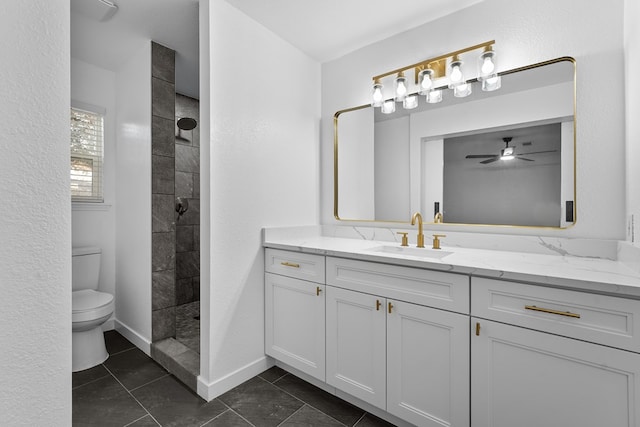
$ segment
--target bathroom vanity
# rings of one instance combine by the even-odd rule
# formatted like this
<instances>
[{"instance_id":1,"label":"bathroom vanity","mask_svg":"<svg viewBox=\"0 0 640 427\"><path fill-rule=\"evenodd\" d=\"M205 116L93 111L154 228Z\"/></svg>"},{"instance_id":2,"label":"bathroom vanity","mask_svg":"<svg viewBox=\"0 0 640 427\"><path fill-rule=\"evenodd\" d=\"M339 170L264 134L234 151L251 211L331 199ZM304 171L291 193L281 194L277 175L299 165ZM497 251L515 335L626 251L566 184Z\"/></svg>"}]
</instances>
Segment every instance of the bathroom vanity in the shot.
<instances>
[{"instance_id":1,"label":"bathroom vanity","mask_svg":"<svg viewBox=\"0 0 640 427\"><path fill-rule=\"evenodd\" d=\"M399 425L475 427L602 426L637 426L640 420L640 275L619 261L580 257L445 246L441 250L408 248L391 241L341 238L292 230L265 230L265 275L266 351L279 365L368 410Z\"/></svg>"}]
</instances>

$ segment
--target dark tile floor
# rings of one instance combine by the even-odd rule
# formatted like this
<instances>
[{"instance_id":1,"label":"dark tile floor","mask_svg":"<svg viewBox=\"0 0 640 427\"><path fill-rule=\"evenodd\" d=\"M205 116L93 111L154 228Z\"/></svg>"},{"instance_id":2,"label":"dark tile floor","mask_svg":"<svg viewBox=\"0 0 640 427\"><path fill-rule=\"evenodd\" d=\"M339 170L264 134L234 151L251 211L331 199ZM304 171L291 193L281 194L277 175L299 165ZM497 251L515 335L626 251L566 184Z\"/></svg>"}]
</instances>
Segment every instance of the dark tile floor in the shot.
<instances>
[{"instance_id":1,"label":"dark tile floor","mask_svg":"<svg viewBox=\"0 0 640 427\"><path fill-rule=\"evenodd\" d=\"M104 334L110 356L105 363L93 368L73 374L73 426L195 426L224 427L272 426L295 427L337 427L341 426L374 427L392 425L336 397L317 388L277 367L272 368L242 384L210 402L203 400L114 330Z\"/></svg>"}]
</instances>

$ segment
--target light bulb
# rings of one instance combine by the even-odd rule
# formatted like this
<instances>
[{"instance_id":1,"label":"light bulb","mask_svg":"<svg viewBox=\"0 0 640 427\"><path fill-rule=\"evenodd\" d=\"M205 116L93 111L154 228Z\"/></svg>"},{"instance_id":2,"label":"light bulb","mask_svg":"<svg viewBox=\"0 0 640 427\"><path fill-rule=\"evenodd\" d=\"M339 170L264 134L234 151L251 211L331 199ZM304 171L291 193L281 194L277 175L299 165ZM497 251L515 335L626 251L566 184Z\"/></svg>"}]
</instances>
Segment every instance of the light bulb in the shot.
<instances>
[{"instance_id":1,"label":"light bulb","mask_svg":"<svg viewBox=\"0 0 640 427\"><path fill-rule=\"evenodd\" d=\"M422 95L427 95L428 91L433 87L433 79L434 71L430 69L420 70L419 77L420 91L418 92Z\"/></svg>"},{"instance_id":2,"label":"light bulb","mask_svg":"<svg viewBox=\"0 0 640 427\"><path fill-rule=\"evenodd\" d=\"M491 56L488 55L484 57L483 63L481 69L482 74L487 75L488 75L492 74L495 68L495 65Z\"/></svg>"},{"instance_id":3,"label":"light bulb","mask_svg":"<svg viewBox=\"0 0 640 427\"><path fill-rule=\"evenodd\" d=\"M407 82L406 77L402 76L404 75L399 75L395 80L395 98L396 102L402 102L407 94L408 92Z\"/></svg>"},{"instance_id":4,"label":"light bulb","mask_svg":"<svg viewBox=\"0 0 640 427\"><path fill-rule=\"evenodd\" d=\"M373 85L372 94L372 99L371 106L374 107L378 107L382 106L383 98L382 88L383 88L382 84L378 83L377 83Z\"/></svg>"},{"instance_id":5,"label":"light bulb","mask_svg":"<svg viewBox=\"0 0 640 427\"><path fill-rule=\"evenodd\" d=\"M450 76L451 82L456 83L462 80L462 73L459 65L455 65L457 66L453 66L451 72Z\"/></svg>"}]
</instances>

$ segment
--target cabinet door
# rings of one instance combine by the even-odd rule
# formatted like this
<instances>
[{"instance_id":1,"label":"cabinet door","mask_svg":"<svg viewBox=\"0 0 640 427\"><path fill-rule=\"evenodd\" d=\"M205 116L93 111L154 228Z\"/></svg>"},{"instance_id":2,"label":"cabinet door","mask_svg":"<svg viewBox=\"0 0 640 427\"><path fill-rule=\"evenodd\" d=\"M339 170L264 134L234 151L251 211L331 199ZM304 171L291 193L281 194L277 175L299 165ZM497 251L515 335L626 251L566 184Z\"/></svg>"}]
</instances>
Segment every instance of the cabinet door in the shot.
<instances>
[{"instance_id":1,"label":"cabinet door","mask_svg":"<svg viewBox=\"0 0 640 427\"><path fill-rule=\"evenodd\" d=\"M337 388L377 407L385 409L386 403L385 383L386 377L386 350L385 299L371 295L327 286L326 304L327 330L327 383Z\"/></svg>"},{"instance_id":2,"label":"cabinet door","mask_svg":"<svg viewBox=\"0 0 640 427\"><path fill-rule=\"evenodd\" d=\"M640 422L638 415L640 396L640 355L635 353L494 322L472 318L472 360L471 364L472 380L472 423L474 427L529 427L552 426L609 427L637 427ZM476 323L480 324L479 335L476 334Z\"/></svg>"},{"instance_id":3,"label":"cabinet door","mask_svg":"<svg viewBox=\"0 0 640 427\"><path fill-rule=\"evenodd\" d=\"M387 315L387 411L418 426L451 426L462 427L469 426L469 317L463 315L403 302L390 301L392 306Z\"/></svg>"},{"instance_id":4,"label":"cabinet door","mask_svg":"<svg viewBox=\"0 0 640 427\"><path fill-rule=\"evenodd\" d=\"M291 278L274 274L265 273L265 317L266 321L265 330L265 352L269 355L320 380L325 381L325 306L324 285Z\"/></svg>"}]
</instances>

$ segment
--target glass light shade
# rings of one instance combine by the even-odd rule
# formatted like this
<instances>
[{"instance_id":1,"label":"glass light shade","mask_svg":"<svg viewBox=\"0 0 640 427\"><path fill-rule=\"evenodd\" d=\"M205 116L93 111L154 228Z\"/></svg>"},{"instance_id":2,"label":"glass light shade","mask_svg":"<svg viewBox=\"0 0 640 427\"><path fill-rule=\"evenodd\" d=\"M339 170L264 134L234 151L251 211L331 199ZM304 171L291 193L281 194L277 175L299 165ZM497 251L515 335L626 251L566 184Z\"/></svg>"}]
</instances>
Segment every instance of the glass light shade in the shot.
<instances>
[{"instance_id":1,"label":"glass light shade","mask_svg":"<svg viewBox=\"0 0 640 427\"><path fill-rule=\"evenodd\" d=\"M491 78L495 77L497 74L497 70L496 55L494 51L490 50L482 53L478 60L478 80L482 81Z\"/></svg>"},{"instance_id":2,"label":"glass light shade","mask_svg":"<svg viewBox=\"0 0 640 427\"><path fill-rule=\"evenodd\" d=\"M390 114L394 112L395 112L395 101L393 100L387 100L386 102L385 100L381 107L381 112L384 114Z\"/></svg>"},{"instance_id":3,"label":"glass light shade","mask_svg":"<svg viewBox=\"0 0 640 427\"><path fill-rule=\"evenodd\" d=\"M407 95L403 101L403 105L404 109L413 109L417 107L418 107L418 96L415 94L410 94L412 95Z\"/></svg>"},{"instance_id":4,"label":"glass light shade","mask_svg":"<svg viewBox=\"0 0 640 427\"><path fill-rule=\"evenodd\" d=\"M395 80L395 102L403 102L405 98L408 93L408 87L407 78L403 75L399 75Z\"/></svg>"},{"instance_id":5,"label":"glass light shade","mask_svg":"<svg viewBox=\"0 0 640 427\"><path fill-rule=\"evenodd\" d=\"M493 91L501 88L501 76L496 76L483 80L482 81L482 90L485 91Z\"/></svg>"},{"instance_id":6,"label":"glass light shade","mask_svg":"<svg viewBox=\"0 0 640 427\"><path fill-rule=\"evenodd\" d=\"M464 97L469 96L472 92L472 85L469 83L465 82L454 86L454 96L457 97Z\"/></svg>"},{"instance_id":7,"label":"glass light shade","mask_svg":"<svg viewBox=\"0 0 640 427\"><path fill-rule=\"evenodd\" d=\"M419 93L421 95L427 95L434 85L434 71L431 69L425 69L420 71L418 75Z\"/></svg>"},{"instance_id":8,"label":"glass light shade","mask_svg":"<svg viewBox=\"0 0 640 427\"><path fill-rule=\"evenodd\" d=\"M426 95L426 99L427 103L432 103L430 104L438 103L442 101L442 90L437 89L439 90L432 90Z\"/></svg>"},{"instance_id":9,"label":"glass light shade","mask_svg":"<svg viewBox=\"0 0 640 427\"><path fill-rule=\"evenodd\" d=\"M374 83L373 87L372 88L372 99L371 106L374 107L380 107L383 105L384 99L382 91L383 87L383 85L379 83Z\"/></svg>"},{"instance_id":10,"label":"glass light shade","mask_svg":"<svg viewBox=\"0 0 640 427\"><path fill-rule=\"evenodd\" d=\"M457 60L450 63L448 70L448 76L450 81L449 88L453 88L457 85L465 82L464 75L462 69L463 61Z\"/></svg>"}]
</instances>

